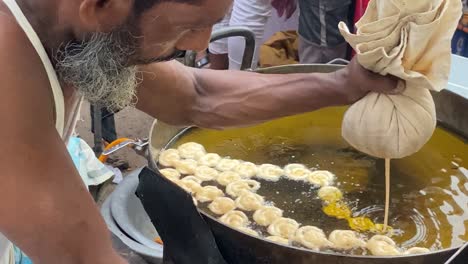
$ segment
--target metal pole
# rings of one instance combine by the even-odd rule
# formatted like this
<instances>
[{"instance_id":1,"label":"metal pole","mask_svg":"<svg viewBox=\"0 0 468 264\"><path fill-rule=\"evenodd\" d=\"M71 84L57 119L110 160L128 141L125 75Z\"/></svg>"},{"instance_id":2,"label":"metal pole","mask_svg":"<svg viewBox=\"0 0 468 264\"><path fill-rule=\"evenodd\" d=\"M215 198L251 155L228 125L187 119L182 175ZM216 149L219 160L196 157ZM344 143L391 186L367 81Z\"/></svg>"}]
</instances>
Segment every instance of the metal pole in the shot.
<instances>
[{"instance_id":1,"label":"metal pole","mask_svg":"<svg viewBox=\"0 0 468 264\"><path fill-rule=\"evenodd\" d=\"M93 150L96 156L99 157L102 153L103 149L102 142L102 115L101 106L98 104L94 104L91 106L94 111L92 112L94 120L93 119L94 133L94 145Z\"/></svg>"}]
</instances>

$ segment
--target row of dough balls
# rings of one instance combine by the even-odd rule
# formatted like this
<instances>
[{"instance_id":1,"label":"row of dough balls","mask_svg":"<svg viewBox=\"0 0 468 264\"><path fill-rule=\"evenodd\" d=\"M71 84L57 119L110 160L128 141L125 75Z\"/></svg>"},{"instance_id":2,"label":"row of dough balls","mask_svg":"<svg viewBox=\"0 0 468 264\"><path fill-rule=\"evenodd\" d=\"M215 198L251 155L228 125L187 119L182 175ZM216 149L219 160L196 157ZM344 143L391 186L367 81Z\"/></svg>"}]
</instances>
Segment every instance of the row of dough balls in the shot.
<instances>
[{"instance_id":1,"label":"row of dough balls","mask_svg":"<svg viewBox=\"0 0 468 264\"><path fill-rule=\"evenodd\" d=\"M163 150L159 156L159 163L165 167L173 167L183 174L192 174L204 181L214 180L219 175L215 172L227 172L236 173L239 178L250 178L255 177L270 181L277 181L283 176L290 180L301 181L305 181L318 186L326 186L331 185L335 177L331 172L323 170L312 171L302 164L295 163L287 165L283 168L272 164L263 164L258 166L253 163L234 159L224 158L215 153L207 153L204 147L200 144L193 142L181 144L177 149L171 149Z\"/></svg>"},{"instance_id":2,"label":"row of dough balls","mask_svg":"<svg viewBox=\"0 0 468 264\"><path fill-rule=\"evenodd\" d=\"M267 231L270 236L266 237L267 240L284 245L291 245L292 242L298 243L307 248L314 250L322 250L328 248L340 250L347 250L357 248L367 248L374 256L387 256L406 255L421 254L430 252L428 248L412 247L405 251L398 248L393 240L387 236L379 235L374 236L366 242L364 239L360 238L356 232L349 230L333 230L327 238L324 232L320 228L313 226L302 226L293 219L282 217L282 210L272 206L263 206L254 213L253 218L258 225L267 226ZM232 210L222 216L220 220L227 225L253 236L260 236L259 233L249 228L250 221L243 211Z\"/></svg>"},{"instance_id":3,"label":"row of dough balls","mask_svg":"<svg viewBox=\"0 0 468 264\"><path fill-rule=\"evenodd\" d=\"M271 235L265 238L276 243L289 244L291 240L311 249L318 250L325 248L344 249L358 248L366 248L374 255L380 256L425 253L430 251L423 248L411 248L404 252L399 249L393 240L386 236L377 235L371 238L367 243L360 239L354 231L344 230L336 230L331 233L328 240L322 230L316 227L310 226L299 227L299 224L293 219L282 217L284 211L273 206L264 206L264 198L252 192L259 188L259 184L252 180L240 180L230 183L227 187L227 192L232 196L237 197L235 201L230 198L224 196L223 191L214 186L209 186L201 187L201 182L198 178L191 176L187 176L179 180L175 181L183 188L190 192L195 194L196 199L201 202L207 202L212 201L207 207L215 214L222 215L219 220L227 225L254 236L259 236L259 233L249 228L250 221L244 212L234 209L238 208L245 211L255 211L253 215L253 219L258 225L267 227L267 232ZM322 200L334 200L341 197L339 190L334 187L327 187L320 196Z\"/></svg>"},{"instance_id":4,"label":"row of dough balls","mask_svg":"<svg viewBox=\"0 0 468 264\"><path fill-rule=\"evenodd\" d=\"M224 191L215 186L202 186L202 181L198 178L194 176L186 176L182 178L181 174L176 169L167 168L160 171L164 176L175 183L194 196L197 201L202 202L213 202L207 207L214 213L220 215L224 214L229 211L238 208L245 211L252 211L261 207L264 203L264 198L254 192L260 188L260 183L253 180L236 180L226 185L226 193L236 199L234 200L228 197L224 197Z\"/></svg>"},{"instance_id":5,"label":"row of dough balls","mask_svg":"<svg viewBox=\"0 0 468 264\"><path fill-rule=\"evenodd\" d=\"M201 202L213 202L207 206L214 214L222 215L236 208L246 211L254 211L263 206L265 202L263 197L255 193L260 187L260 182L249 179L244 179L238 174L232 171L227 171L219 173L213 168L205 166L199 166L194 171L194 175L185 176L181 179L182 175L177 169L168 168L160 170L163 175L194 195L196 199ZM209 186L201 187L202 181L212 181L216 180L218 184L225 187L226 192L232 199L228 197L224 197L224 192L216 186Z\"/></svg>"},{"instance_id":6,"label":"row of dough balls","mask_svg":"<svg viewBox=\"0 0 468 264\"><path fill-rule=\"evenodd\" d=\"M253 214L253 219L257 225L266 227L270 236L266 237L267 240L278 243L288 245L293 241L309 249L318 250L329 248L344 250L355 248L367 248L373 255L380 256L384 256L427 253L429 250L425 248L414 247L404 251L400 250L392 239L386 236L376 235L366 242L357 235L354 231L346 230L336 230L330 233L328 239L321 229L313 226L306 226L300 227L299 223L292 219L283 217L283 211L277 207L264 205L264 200L262 196L252 193L260 187L259 183L252 180L240 180L230 183L226 188L226 192L233 197L237 197L236 200L224 196L223 191L214 186L209 186L201 187L201 181L197 178L193 176L187 176L179 180L174 181L187 191L195 194L196 199L201 202L212 202L207 206L212 212L218 215L222 215L219 220L229 226L250 235L260 237L259 233L248 227L251 223L246 214L239 210L250 211L255 211ZM333 201L341 198L341 192L334 187L322 187L322 193L318 196L323 200Z\"/></svg>"}]
</instances>

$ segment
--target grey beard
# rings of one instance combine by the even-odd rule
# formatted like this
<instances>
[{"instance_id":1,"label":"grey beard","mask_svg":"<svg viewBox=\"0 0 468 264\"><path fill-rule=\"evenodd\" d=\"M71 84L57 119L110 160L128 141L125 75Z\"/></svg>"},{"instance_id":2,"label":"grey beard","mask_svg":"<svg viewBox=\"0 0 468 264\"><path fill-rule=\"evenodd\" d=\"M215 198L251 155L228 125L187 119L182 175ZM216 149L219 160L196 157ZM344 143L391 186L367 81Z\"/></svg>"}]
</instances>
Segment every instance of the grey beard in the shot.
<instances>
[{"instance_id":1,"label":"grey beard","mask_svg":"<svg viewBox=\"0 0 468 264\"><path fill-rule=\"evenodd\" d=\"M130 36L126 39L119 35L119 32L111 33L95 33L88 41L80 43L69 43L61 48L57 54L56 60L56 70L61 81L74 86L77 91L92 103L96 103L112 111L119 110L135 102L136 98L136 88L139 82L137 66L126 66L129 59L135 52L136 48L131 42L132 38Z\"/></svg>"}]
</instances>

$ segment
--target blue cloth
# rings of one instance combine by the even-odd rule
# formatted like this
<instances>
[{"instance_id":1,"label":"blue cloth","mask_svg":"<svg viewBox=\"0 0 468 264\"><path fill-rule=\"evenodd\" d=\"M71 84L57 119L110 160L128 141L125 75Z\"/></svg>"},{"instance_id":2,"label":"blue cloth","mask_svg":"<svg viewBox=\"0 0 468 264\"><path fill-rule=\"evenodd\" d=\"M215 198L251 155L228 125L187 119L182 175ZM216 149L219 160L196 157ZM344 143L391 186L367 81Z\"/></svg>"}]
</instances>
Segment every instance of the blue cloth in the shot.
<instances>
[{"instance_id":1,"label":"blue cloth","mask_svg":"<svg viewBox=\"0 0 468 264\"><path fill-rule=\"evenodd\" d=\"M71 137L68 143L67 148L76 168L77 169L85 184L88 186L101 184L112 177L114 173L102 163L98 159L92 149L83 139L76 137Z\"/></svg>"},{"instance_id":2,"label":"blue cloth","mask_svg":"<svg viewBox=\"0 0 468 264\"><path fill-rule=\"evenodd\" d=\"M71 157L74 164L77 169L80 167L80 139L77 137L70 137L70 140L69 138L67 149Z\"/></svg>"},{"instance_id":3,"label":"blue cloth","mask_svg":"<svg viewBox=\"0 0 468 264\"><path fill-rule=\"evenodd\" d=\"M32 262L30 258L23 252L17 247L14 248L15 256L15 264L32 264Z\"/></svg>"}]
</instances>

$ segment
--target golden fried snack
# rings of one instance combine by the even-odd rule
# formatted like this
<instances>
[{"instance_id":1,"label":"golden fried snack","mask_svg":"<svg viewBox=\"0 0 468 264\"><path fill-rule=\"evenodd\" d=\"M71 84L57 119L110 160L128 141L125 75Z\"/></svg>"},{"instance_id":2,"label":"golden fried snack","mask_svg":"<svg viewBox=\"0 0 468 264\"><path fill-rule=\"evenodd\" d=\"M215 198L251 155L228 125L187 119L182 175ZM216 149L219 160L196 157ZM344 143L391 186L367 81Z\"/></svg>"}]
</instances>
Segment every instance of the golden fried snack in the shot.
<instances>
[{"instance_id":1,"label":"golden fried snack","mask_svg":"<svg viewBox=\"0 0 468 264\"><path fill-rule=\"evenodd\" d=\"M196 177L202 181L210 181L215 180L218 176L219 172L217 170L207 166L199 166L195 169L194 176Z\"/></svg>"},{"instance_id":2,"label":"golden fried snack","mask_svg":"<svg viewBox=\"0 0 468 264\"><path fill-rule=\"evenodd\" d=\"M175 162L181 160L178 150L174 149L166 149L168 150L163 150L159 155L159 160L158 158L159 164L160 164L165 167L173 167L175 166Z\"/></svg>"},{"instance_id":3,"label":"golden fried snack","mask_svg":"<svg viewBox=\"0 0 468 264\"><path fill-rule=\"evenodd\" d=\"M213 200L213 202L208 205L208 208L214 213L218 215L223 215L232 210L236 208L235 202L231 199L227 197L217 197L217 198Z\"/></svg>"},{"instance_id":4,"label":"golden fried snack","mask_svg":"<svg viewBox=\"0 0 468 264\"><path fill-rule=\"evenodd\" d=\"M196 192L196 199L201 202L207 202L212 201L218 197L219 197L224 195L223 191L218 188L215 186L204 186L206 187L202 187L199 191Z\"/></svg>"},{"instance_id":5,"label":"golden fried snack","mask_svg":"<svg viewBox=\"0 0 468 264\"><path fill-rule=\"evenodd\" d=\"M191 181L194 181L200 184L202 184L202 181L198 178L192 175L189 175L184 177L180 180L189 181L187 180Z\"/></svg>"},{"instance_id":6,"label":"golden fried snack","mask_svg":"<svg viewBox=\"0 0 468 264\"><path fill-rule=\"evenodd\" d=\"M285 175L288 179L298 181L307 179L312 173L312 172L303 165L301 164L294 163L288 165L284 167L284 171Z\"/></svg>"},{"instance_id":7,"label":"golden fried snack","mask_svg":"<svg viewBox=\"0 0 468 264\"><path fill-rule=\"evenodd\" d=\"M262 226L268 226L275 220L282 217L283 213L284 212L280 209L276 207L272 206L263 206L258 209L257 209L253 215L253 220L258 224Z\"/></svg>"},{"instance_id":8,"label":"golden fried snack","mask_svg":"<svg viewBox=\"0 0 468 264\"><path fill-rule=\"evenodd\" d=\"M252 192L248 191L244 191L235 201L237 208L241 209L245 211L253 211L258 209L262 206L264 202L264 198L261 196Z\"/></svg>"},{"instance_id":9,"label":"golden fried snack","mask_svg":"<svg viewBox=\"0 0 468 264\"><path fill-rule=\"evenodd\" d=\"M331 185L335 177L334 174L328 171L324 170L319 170L311 172L311 174L307 176L307 181L312 184L322 187L326 186Z\"/></svg>"},{"instance_id":10,"label":"golden fried snack","mask_svg":"<svg viewBox=\"0 0 468 264\"><path fill-rule=\"evenodd\" d=\"M249 224L249 220L247 216L243 212L235 210L231 210L219 218L220 221L225 224L229 226L234 228L245 227Z\"/></svg>"},{"instance_id":11,"label":"golden fried snack","mask_svg":"<svg viewBox=\"0 0 468 264\"><path fill-rule=\"evenodd\" d=\"M236 172L230 171L226 171L219 174L217 180L216 178L217 183L223 186L226 186L233 182L240 180L241 180L241 176Z\"/></svg>"},{"instance_id":12,"label":"golden fried snack","mask_svg":"<svg viewBox=\"0 0 468 264\"><path fill-rule=\"evenodd\" d=\"M203 166L214 167L220 162L221 158L218 154L214 153L207 153L199 158L198 161L199 165Z\"/></svg>"},{"instance_id":13,"label":"golden fried snack","mask_svg":"<svg viewBox=\"0 0 468 264\"><path fill-rule=\"evenodd\" d=\"M227 185L226 190L227 194L228 194L233 197L237 197L241 195L244 191L248 191L253 192L257 191L260 187L260 183L254 180L239 180L231 183Z\"/></svg>"},{"instance_id":14,"label":"golden fried snack","mask_svg":"<svg viewBox=\"0 0 468 264\"><path fill-rule=\"evenodd\" d=\"M373 254L371 255L380 256L390 256L401 255L401 254L397 247L395 242L390 238L386 236L380 235L375 235L367 242L366 246L368 250Z\"/></svg>"},{"instance_id":15,"label":"golden fried snack","mask_svg":"<svg viewBox=\"0 0 468 264\"><path fill-rule=\"evenodd\" d=\"M299 222L298 224L295 220L288 218L279 218L275 220L274 220L271 225L269 225L267 230L270 235L283 237L284 238L289 239L293 237L296 231L299 227Z\"/></svg>"},{"instance_id":16,"label":"golden fried snack","mask_svg":"<svg viewBox=\"0 0 468 264\"><path fill-rule=\"evenodd\" d=\"M201 182L201 181L193 176L187 176L180 180L179 179L178 185L183 188L188 192L193 194L196 193L202 189Z\"/></svg>"},{"instance_id":17,"label":"golden fried snack","mask_svg":"<svg viewBox=\"0 0 468 264\"><path fill-rule=\"evenodd\" d=\"M318 196L322 201L330 203L336 202L342 199L343 195L341 191L337 188L332 186L327 186L320 188L318 192Z\"/></svg>"},{"instance_id":18,"label":"golden fried snack","mask_svg":"<svg viewBox=\"0 0 468 264\"><path fill-rule=\"evenodd\" d=\"M297 230L294 236L294 241L295 241L306 247L310 249L317 250L323 248L332 246L332 244L326 237L324 233L321 229L314 226L305 226L298 229Z\"/></svg>"},{"instance_id":19,"label":"golden fried snack","mask_svg":"<svg viewBox=\"0 0 468 264\"><path fill-rule=\"evenodd\" d=\"M204 147L200 144L193 142L189 142L181 145L176 149L179 151L180 158L181 157L186 159L190 159L197 160L201 157L206 154L206 151Z\"/></svg>"},{"instance_id":20,"label":"golden fried snack","mask_svg":"<svg viewBox=\"0 0 468 264\"><path fill-rule=\"evenodd\" d=\"M263 164L258 167L257 177L268 181L273 181L273 182L277 181L281 178L280 177L284 175L284 173L283 169L278 166L270 164Z\"/></svg>"},{"instance_id":21,"label":"golden fried snack","mask_svg":"<svg viewBox=\"0 0 468 264\"><path fill-rule=\"evenodd\" d=\"M257 167L254 163L248 162L242 162L234 168L234 171L238 173L241 177L245 178L249 178L254 177L257 173L258 168Z\"/></svg>"},{"instance_id":22,"label":"golden fried snack","mask_svg":"<svg viewBox=\"0 0 468 264\"><path fill-rule=\"evenodd\" d=\"M223 172L224 171L231 171L235 169L240 163L240 161L238 160L226 158L222 158L216 166L216 169Z\"/></svg>"},{"instance_id":23,"label":"golden fried snack","mask_svg":"<svg viewBox=\"0 0 468 264\"><path fill-rule=\"evenodd\" d=\"M163 176L172 181L175 181L180 179L181 175L177 170L170 168L160 169L159 171Z\"/></svg>"},{"instance_id":24,"label":"golden fried snack","mask_svg":"<svg viewBox=\"0 0 468 264\"><path fill-rule=\"evenodd\" d=\"M329 242L333 243L332 247L338 249L346 249L344 250L363 247L367 246L366 245L366 244L363 240L359 238L355 232L350 230L335 230L330 233L329 238Z\"/></svg>"},{"instance_id":25,"label":"golden fried snack","mask_svg":"<svg viewBox=\"0 0 468 264\"><path fill-rule=\"evenodd\" d=\"M174 165L176 170L177 170L182 174L193 174L198 165L197 161L190 159L187 159L183 160L175 161Z\"/></svg>"},{"instance_id":26,"label":"golden fried snack","mask_svg":"<svg viewBox=\"0 0 468 264\"><path fill-rule=\"evenodd\" d=\"M405 255L411 255L422 254L426 254L431 252L428 248L418 247L414 247L410 248L403 253Z\"/></svg>"}]
</instances>

